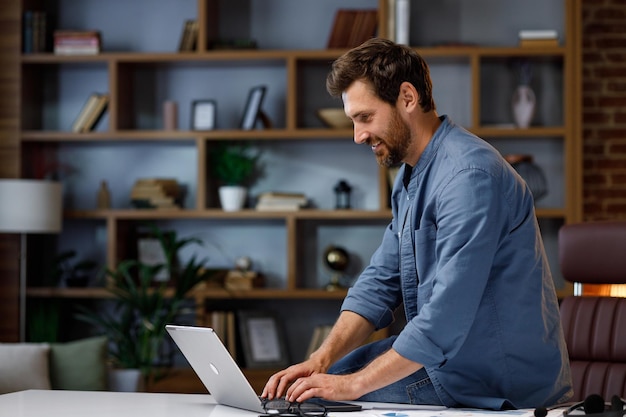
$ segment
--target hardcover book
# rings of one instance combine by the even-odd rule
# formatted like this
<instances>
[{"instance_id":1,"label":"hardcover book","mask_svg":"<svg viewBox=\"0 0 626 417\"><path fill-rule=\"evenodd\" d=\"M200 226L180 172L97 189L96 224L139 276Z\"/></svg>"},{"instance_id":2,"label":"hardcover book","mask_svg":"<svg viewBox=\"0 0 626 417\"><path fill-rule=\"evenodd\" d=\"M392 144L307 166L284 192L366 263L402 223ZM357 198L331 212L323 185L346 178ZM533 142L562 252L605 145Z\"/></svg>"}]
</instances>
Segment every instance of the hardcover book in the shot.
<instances>
[{"instance_id":1,"label":"hardcover book","mask_svg":"<svg viewBox=\"0 0 626 417\"><path fill-rule=\"evenodd\" d=\"M92 93L88 98L77 116L72 126L72 131L77 133L82 132L87 118L91 113L95 107L98 101L99 97L99 93Z\"/></svg>"}]
</instances>

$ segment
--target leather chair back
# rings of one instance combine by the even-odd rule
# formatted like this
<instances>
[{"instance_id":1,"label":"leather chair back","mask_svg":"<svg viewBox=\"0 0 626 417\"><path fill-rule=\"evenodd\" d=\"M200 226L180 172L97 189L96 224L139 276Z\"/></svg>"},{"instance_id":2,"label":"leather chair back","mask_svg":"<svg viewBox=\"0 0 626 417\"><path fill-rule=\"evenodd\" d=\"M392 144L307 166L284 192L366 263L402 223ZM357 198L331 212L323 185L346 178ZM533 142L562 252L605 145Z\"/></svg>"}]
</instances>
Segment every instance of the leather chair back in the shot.
<instances>
[{"instance_id":1,"label":"leather chair back","mask_svg":"<svg viewBox=\"0 0 626 417\"><path fill-rule=\"evenodd\" d=\"M594 296L568 296L561 301L561 318L570 359L574 390L574 401L582 401L591 394L598 394L608 400L614 395L626 398L626 298ZM559 230L559 261L564 279L570 282L585 284L626 284L626 221L624 222L594 222L565 225Z\"/></svg>"}]
</instances>

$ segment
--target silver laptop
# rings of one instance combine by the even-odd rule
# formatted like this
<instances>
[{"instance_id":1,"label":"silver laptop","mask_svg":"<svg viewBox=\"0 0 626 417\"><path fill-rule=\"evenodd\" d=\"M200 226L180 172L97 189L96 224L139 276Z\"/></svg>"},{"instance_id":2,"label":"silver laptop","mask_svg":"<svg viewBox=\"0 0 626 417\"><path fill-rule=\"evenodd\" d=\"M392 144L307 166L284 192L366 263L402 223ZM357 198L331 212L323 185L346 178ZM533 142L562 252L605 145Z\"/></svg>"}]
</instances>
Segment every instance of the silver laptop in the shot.
<instances>
[{"instance_id":1,"label":"silver laptop","mask_svg":"<svg viewBox=\"0 0 626 417\"><path fill-rule=\"evenodd\" d=\"M218 404L230 406L259 413L264 412L261 400L250 384L241 370L213 329L204 327L172 325L166 325L166 329L193 369L209 392L214 398ZM361 409L361 405L322 400L328 411L357 411Z\"/></svg>"}]
</instances>

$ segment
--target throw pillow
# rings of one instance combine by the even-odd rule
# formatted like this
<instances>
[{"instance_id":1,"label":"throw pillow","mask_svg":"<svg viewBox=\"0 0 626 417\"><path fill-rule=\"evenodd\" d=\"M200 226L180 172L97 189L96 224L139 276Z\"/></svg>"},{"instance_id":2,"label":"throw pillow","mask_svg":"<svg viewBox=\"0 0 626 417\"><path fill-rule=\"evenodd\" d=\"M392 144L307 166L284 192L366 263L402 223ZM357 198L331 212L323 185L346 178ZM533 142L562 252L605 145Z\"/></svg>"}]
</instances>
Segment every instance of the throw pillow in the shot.
<instances>
[{"instance_id":1,"label":"throw pillow","mask_svg":"<svg viewBox=\"0 0 626 417\"><path fill-rule=\"evenodd\" d=\"M50 348L48 344L28 343L0 343L0 394L30 389L51 389L49 375L49 354Z\"/></svg>"},{"instance_id":2,"label":"throw pillow","mask_svg":"<svg viewBox=\"0 0 626 417\"><path fill-rule=\"evenodd\" d=\"M106 366L107 352L107 339L104 335L65 343L51 343L50 348L50 377L52 389L57 389L91 391L107 390L107 370Z\"/></svg>"}]
</instances>

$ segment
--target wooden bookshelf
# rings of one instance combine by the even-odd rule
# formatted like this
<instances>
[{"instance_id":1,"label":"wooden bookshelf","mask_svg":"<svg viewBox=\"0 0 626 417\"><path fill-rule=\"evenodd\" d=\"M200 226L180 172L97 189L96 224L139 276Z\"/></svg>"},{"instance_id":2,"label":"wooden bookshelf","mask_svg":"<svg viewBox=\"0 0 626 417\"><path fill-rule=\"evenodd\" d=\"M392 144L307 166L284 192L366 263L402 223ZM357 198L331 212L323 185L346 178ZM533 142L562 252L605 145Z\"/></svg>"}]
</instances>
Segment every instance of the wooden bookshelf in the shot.
<instances>
[{"instance_id":1,"label":"wooden bookshelf","mask_svg":"<svg viewBox=\"0 0 626 417\"><path fill-rule=\"evenodd\" d=\"M252 228L259 225L278 225L283 232L285 252L278 254L284 262L284 272L280 283L270 288L235 294L209 289L194 294L196 300L230 298L236 300L261 299L270 304L275 301L309 299L340 300L345 293L330 293L313 288L302 278L314 263L302 261L302 254L306 253L310 230L318 225L374 225L382 231L391 217L388 201L389 191L386 171L375 167L372 157L372 188L378 190L375 208L348 211L324 208L289 212L259 212L249 209L238 212L222 212L214 199L215 185L210 176L207 154L216 143L227 141L248 141L270 150L278 146L301 146L313 143L320 148L351 142L352 129L333 130L325 127L312 116L315 107L337 103L328 98L323 87L323 76L332 61L342 53L342 49L275 47L252 50L209 50L210 42L221 30L216 11L223 1L196 0L195 13L200 26L197 51L185 52L168 51L106 50L107 32L103 32L104 53L86 56L62 56L46 53L20 55L14 68L1 70L20 87L19 99L2 107L19 109L21 128L17 129L14 114L12 127L2 131L1 153L3 176L32 176L31 157L39 152L55 157L70 149L87 150L100 147L125 149L129 145L183 147L193 153L195 198L184 210L148 211L116 206L109 210L68 207L64 216L69 224L90 225L107 233L103 257L107 266L112 268L127 255L132 228L145 221L170 222L223 222ZM520 48L514 42L504 45L435 46L413 45L433 66L433 72L451 67L465 73L468 80L467 128L496 146L513 147L520 150L554 148L560 171L554 186L559 197L554 202L536 209L548 242L553 241L558 225L579 221L582 214L581 192L580 63L579 27L580 1L563 1L563 42L558 47ZM184 75L205 71L211 74L221 71L223 82L234 86L240 81L234 74L249 69L278 73L275 90L281 91L269 99L281 102L273 117L280 121L273 129L242 131L232 125L209 131L193 131L184 126L175 131L165 131L156 126L143 126L139 113L147 111L158 112L157 103L144 104L144 95L156 100L143 90L136 91L143 81L164 78L184 84ZM560 83L557 104L562 114L558 122L533 126L527 129L503 128L489 122L490 105L485 103L491 92L487 71L510 72L509 61L521 58L532 61ZM72 133L66 124L49 122L48 108L56 108L63 112L76 101L82 102L93 89L104 89L111 95L106 121L96 132ZM30 287L28 297L75 299L108 297L103 288L65 289ZM62 88L59 81L76 73L94 83L53 97L41 93ZM379 36L386 36L388 5L386 0L375 0L379 13ZM44 1L21 1L17 15L27 8L46 7ZM177 40L183 21L172 24ZM317 45L325 45L328 33L315 33L321 38ZM331 20L338 6L332 6L325 20ZM559 287L560 294L569 293L569 287ZM158 81L153 81L152 89L158 90ZM508 96L496 106L509 103ZM61 16L69 11L55 9ZM559 269L552 258L553 270ZM13 45L20 41L14 35Z\"/></svg>"}]
</instances>

